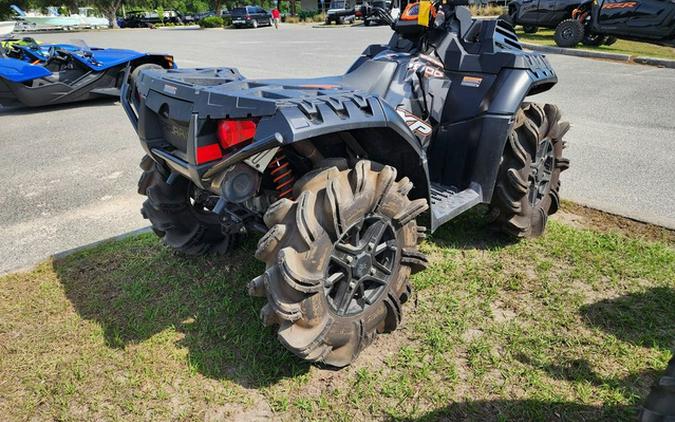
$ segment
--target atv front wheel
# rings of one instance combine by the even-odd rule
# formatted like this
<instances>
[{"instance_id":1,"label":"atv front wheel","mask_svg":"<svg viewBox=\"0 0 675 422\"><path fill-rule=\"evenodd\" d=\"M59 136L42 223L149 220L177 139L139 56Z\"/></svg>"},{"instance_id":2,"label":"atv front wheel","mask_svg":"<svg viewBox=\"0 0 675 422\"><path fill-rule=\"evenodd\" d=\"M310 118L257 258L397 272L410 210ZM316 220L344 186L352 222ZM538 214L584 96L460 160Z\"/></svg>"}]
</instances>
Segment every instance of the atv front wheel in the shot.
<instances>
[{"instance_id":1,"label":"atv front wheel","mask_svg":"<svg viewBox=\"0 0 675 422\"><path fill-rule=\"evenodd\" d=\"M170 247L188 255L199 255L209 252L225 253L231 245L232 236L223 234L218 216L209 210L208 198L204 198L190 181L180 176L169 180L169 172L146 155L141 162L140 166L144 171L138 183L138 192L148 197L142 206L141 212L143 217L150 220L154 232Z\"/></svg>"},{"instance_id":2,"label":"atv front wheel","mask_svg":"<svg viewBox=\"0 0 675 422\"><path fill-rule=\"evenodd\" d=\"M270 229L258 243L256 257L266 263L266 272L249 283L249 294L256 296L266 296L268 303L261 309L261 317L266 325L279 324L278 337L284 346L301 358L340 367L350 364L364 348L372 342L378 333L394 331L401 319L402 305L412 293L407 276L426 267L426 257L417 250L422 231L414 219L429 207L425 199L409 200L408 194L414 185L406 178L396 181L396 169L368 161L359 161L353 169L327 168L310 172L295 184L294 190L297 200L282 199L271 206L263 219Z\"/></svg>"},{"instance_id":3,"label":"atv front wheel","mask_svg":"<svg viewBox=\"0 0 675 422\"><path fill-rule=\"evenodd\" d=\"M584 36L584 26L578 19L566 19L558 24L555 30L554 39L557 46L566 48L575 47L580 42L581 42Z\"/></svg>"},{"instance_id":4,"label":"atv front wheel","mask_svg":"<svg viewBox=\"0 0 675 422\"><path fill-rule=\"evenodd\" d=\"M565 144L563 137L570 127L568 122L560 122L561 115L557 106L549 104L543 105L525 102L518 112L506 144L499 170L492 201L490 214L495 224L500 230L517 237L533 237L543 234L548 216L556 212L559 207L560 173L569 167L569 160L561 157Z\"/></svg>"}]
</instances>

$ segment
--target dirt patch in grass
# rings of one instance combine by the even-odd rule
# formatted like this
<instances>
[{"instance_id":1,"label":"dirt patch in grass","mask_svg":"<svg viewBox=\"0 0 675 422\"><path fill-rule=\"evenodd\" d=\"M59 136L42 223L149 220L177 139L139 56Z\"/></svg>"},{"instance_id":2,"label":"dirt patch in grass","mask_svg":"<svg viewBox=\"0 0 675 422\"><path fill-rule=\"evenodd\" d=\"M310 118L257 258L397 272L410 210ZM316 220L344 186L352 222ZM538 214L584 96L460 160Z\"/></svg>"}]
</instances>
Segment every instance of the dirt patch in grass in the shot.
<instances>
[{"instance_id":1,"label":"dirt patch in grass","mask_svg":"<svg viewBox=\"0 0 675 422\"><path fill-rule=\"evenodd\" d=\"M675 244L675 230L671 230L663 227L646 223L604 212L568 201L564 201L560 212L551 217L571 226L577 228L589 229L601 232L617 232L630 237L648 240L652 240Z\"/></svg>"},{"instance_id":2,"label":"dirt patch in grass","mask_svg":"<svg viewBox=\"0 0 675 422\"><path fill-rule=\"evenodd\" d=\"M106 244L57 261L45 262L29 272L0 276L0 412L4 420L47 419L199 420L302 419L341 420L404 419L573 420L630 419L658 373L665 368L675 330L675 254L673 232L565 203L559 218L552 219L545 237L515 243L490 232L481 210L465 215L430 236L422 248L431 258L431 268L411 278L417 293L404 307L405 324L394 333L380 336L351 367L338 370L300 362L278 343L273 329L263 327L257 316L263 300L246 296L245 284L264 269L253 257L255 239L248 240L227 257L184 258L166 249L150 233Z\"/></svg>"}]
</instances>

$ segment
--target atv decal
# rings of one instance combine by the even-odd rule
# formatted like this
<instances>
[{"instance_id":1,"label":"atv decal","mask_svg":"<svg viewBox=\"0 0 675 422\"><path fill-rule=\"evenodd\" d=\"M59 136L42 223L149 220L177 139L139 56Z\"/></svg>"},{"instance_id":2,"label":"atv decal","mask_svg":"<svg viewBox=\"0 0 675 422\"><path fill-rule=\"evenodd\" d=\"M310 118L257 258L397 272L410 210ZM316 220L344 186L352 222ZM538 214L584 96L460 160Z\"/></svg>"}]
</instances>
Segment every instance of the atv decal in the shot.
<instances>
[{"instance_id":1,"label":"atv decal","mask_svg":"<svg viewBox=\"0 0 675 422\"><path fill-rule=\"evenodd\" d=\"M424 77L427 78L442 78L446 75L440 70L436 68L427 65L424 69Z\"/></svg>"},{"instance_id":2,"label":"atv decal","mask_svg":"<svg viewBox=\"0 0 675 422\"><path fill-rule=\"evenodd\" d=\"M445 74L442 69L442 65L440 69L435 67L428 63L422 62L416 59L411 61L408 65L408 69L413 71L415 74L419 69L423 69L423 77L428 79L429 78L445 78Z\"/></svg>"},{"instance_id":3,"label":"atv decal","mask_svg":"<svg viewBox=\"0 0 675 422\"><path fill-rule=\"evenodd\" d=\"M637 6L638 4L637 2L629 1L630 2L609 3L605 2L602 7L602 9L616 9L633 8Z\"/></svg>"},{"instance_id":4,"label":"atv decal","mask_svg":"<svg viewBox=\"0 0 675 422\"><path fill-rule=\"evenodd\" d=\"M419 136L424 137L431 135L432 129L430 125L418 117L411 113L401 108L397 108L396 110L398 114L402 117L406 124L412 132Z\"/></svg>"},{"instance_id":5,"label":"atv decal","mask_svg":"<svg viewBox=\"0 0 675 422\"><path fill-rule=\"evenodd\" d=\"M438 60L432 57L427 55L421 54L419 57L423 60L424 60L438 67L442 68L444 67L442 63Z\"/></svg>"},{"instance_id":6,"label":"atv decal","mask_svg":"<svg viewBox=\"0 0 675 422\"><path fill-rule=\"evenodd\" d=\"M476 88L480 86L482 82L483 78L480 77L464 76L461 83L462 86L472 87Z\"/></svg>"}]
</instances>

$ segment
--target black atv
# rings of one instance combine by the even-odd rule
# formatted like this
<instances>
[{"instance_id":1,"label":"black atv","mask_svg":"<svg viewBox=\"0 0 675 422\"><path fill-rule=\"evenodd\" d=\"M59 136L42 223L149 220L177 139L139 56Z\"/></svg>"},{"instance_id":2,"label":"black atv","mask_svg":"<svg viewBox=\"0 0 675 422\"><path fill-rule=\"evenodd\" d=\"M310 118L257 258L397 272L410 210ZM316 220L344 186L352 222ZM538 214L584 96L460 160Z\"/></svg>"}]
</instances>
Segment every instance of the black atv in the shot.
<instances>
[{"instance_id":1,"label":"black atv","mask_svg":"<svg viewBox=\"0 0 675 422\"><path fill-rule=\"evenodd\" d=\"M574 47L581 42L587 45L611 44L618 38L652 43L671 47L675 47L675 2L668 0L632 0L628 1L600 0L583 0L573 12L572 17L561 22L556 28L554 36L556 44L560 47Z\"/></svg>"},{"instance_id":2,"label":"black atv","mask_svg":"<svg viewBox=\"0 0 675 422\"><path fill-rule=\"evenodd\" d=\"M526 97L550 89L558 80L545 56L523 51L511 27L501 20L473 20L466 6L410 3L395 23L384 10L381 15L396 31L387 45L370 45L344 75L312 79L248 80L233 68L145 70L123 87L122 102L147 154L142 160L139 192L147 197L141 212L166 244L187 254L227 251L235 237L248 232L264 232L254 255L266 264L266 271L249 284L249 294L268 298L260 314L265 324L277 324L280 342L299 357L336 366L348 365L380 333L392 332L401 321L402 306L412 295L408 276L425 268L428 260L418 247L427 230L416 221L428 209L431 231L478 204L488 204L494 226L515 237L537 236L543 233L549 215L559 210L560 173L569 166L562 155L568 124L560 121L560 111L555 105L524 102Z\"/></svg>"}]
</instances>

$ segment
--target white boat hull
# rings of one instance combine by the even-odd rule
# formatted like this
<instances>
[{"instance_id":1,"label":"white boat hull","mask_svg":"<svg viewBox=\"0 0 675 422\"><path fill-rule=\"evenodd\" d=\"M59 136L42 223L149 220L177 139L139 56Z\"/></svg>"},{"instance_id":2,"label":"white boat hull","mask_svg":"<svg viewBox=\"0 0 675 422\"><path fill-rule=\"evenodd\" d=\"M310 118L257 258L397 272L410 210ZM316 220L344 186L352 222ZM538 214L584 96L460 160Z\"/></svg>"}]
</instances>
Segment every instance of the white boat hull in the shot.
<instances>
[{"instance_id":1,"label":"white boat hull","mask_svg":"<svg viewBox=\"0 0 675 422\"><path fill-rule=\"evenodd\" d=\"M14 30L16 23L15 21L0 21L0 36L3 36L11 34Z\"/></svg>"},{"instance_id":2,"label":"white boat hull","mask_svg":"<svg viewBox=\"0 0 675 422\"><path fill-rule=\"evenodd\" d=\"M53 27L70 28L77 27L80 23L80 19L77 17L51 16L23 16L18 18L26 24L26 25L33 26L37 28L55 28Z\"/></svg>"}]
</instances>

